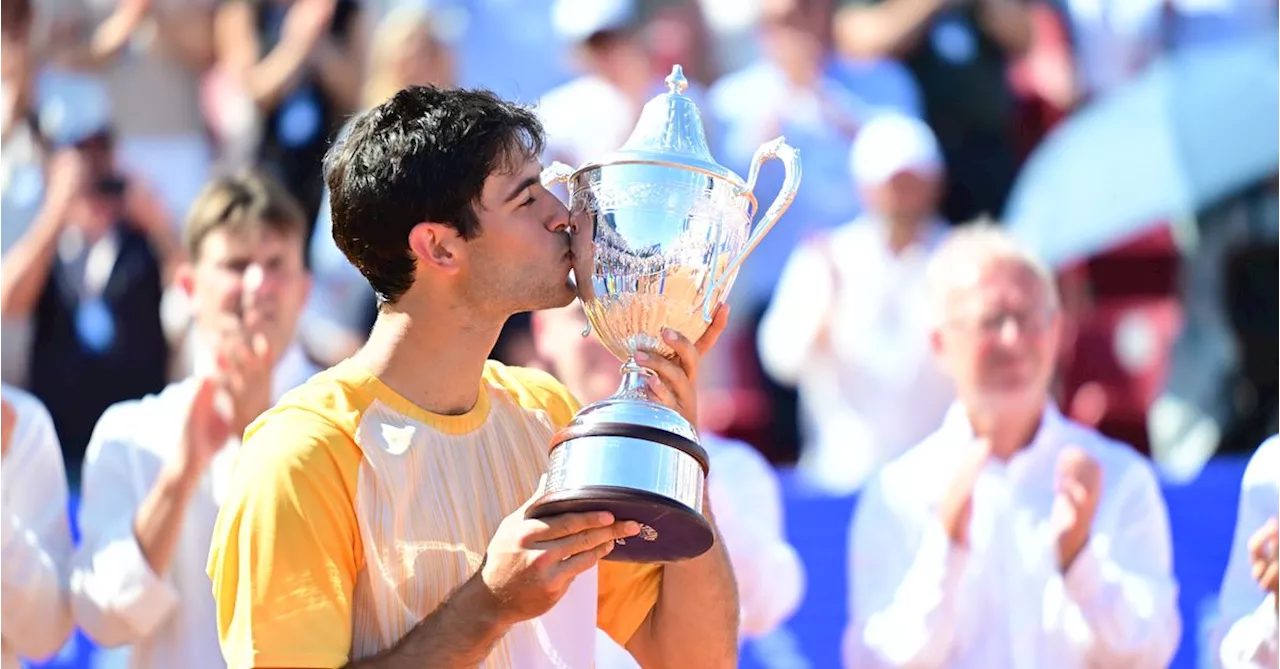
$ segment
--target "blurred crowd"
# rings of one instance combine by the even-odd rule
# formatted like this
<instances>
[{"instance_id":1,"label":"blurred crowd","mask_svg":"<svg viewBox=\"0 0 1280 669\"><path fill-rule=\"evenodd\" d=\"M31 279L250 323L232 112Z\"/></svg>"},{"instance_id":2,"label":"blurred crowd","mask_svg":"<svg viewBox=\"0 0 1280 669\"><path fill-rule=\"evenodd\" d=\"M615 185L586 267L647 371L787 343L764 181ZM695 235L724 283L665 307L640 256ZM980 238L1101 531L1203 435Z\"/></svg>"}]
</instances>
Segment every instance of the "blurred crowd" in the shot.
<instances>
[{"instance_id":1,"label":"blurred crowd","mask_svg":"<svg viewBox=\"0 0 1280 669\"><path fill-rule=\"evenodd\" d=\"M731 294L735 317L717 363L709 400L715 425L753 444L775 462L800 461L850 479L839 489L853 489L869 470L926 434L950 399L935 379L909 294L933 239L948 228L986 216L998 219L1022 161L1045 134L1075 110L1136 78L1165 53L1265 35L1275 29L1275 4L1257 0L1215 3L900 2L615 0L543 2L198 2L51 0L5 6L3 248L7 270L4 311L4 378L48 403L74 473L95 421L110 404L154 392L192 368L191 310L173 272L184 260L182 229L194 197L211 176L254 164L280 179L310 219L308 261L313 281L297 343L321 367L342 359L361 344L376 311L373 294L331 241L321 160L349 117L412 83L481 87L536 107L549 135L546 159L577 165L618 147L676 62L684 66L717 160L744 176L759 145L781 134L803 154L804 183L788 213L745 263ZM1151 450L1146 412L1161 391L1144 388L1167 369L1110 372L1115 354L1087 360L1089 342L1064 344L1063 401L1142 450ZM1056 268L1085 331L1110 294L1126 290L1137 275L1175 298L1182 263L1174 244L1156 237L1141 260L1108 272L1084 263ZM524 316L514 318L494 357L515 363L541 365ZM124 221L122 243L95 255L79 230ZM1202 394L1252 394L1263 409L1275 400L1273 375L1237 389L1211 383ZM1266 220L1275 185L1265 184L1217 207L1264 202L1235 216ZM1215 427L1210 454L1231 434L1237 415L1205 409ZM781 185L781 169L765 164L756 194L766 203ZM1139 348L1159 350L1178 325L1161 323ZM907 398L927 398L910 408L934 417L904 425L899 415ZM866 235L873 218L896 224L890 239ZM1252 426L1240 440L1254 445L1276 421L1270 410L1270 425ZM1254 366L1233 351L1223 375ZM835 344L814 337L827 320L834 324ZM71 273L58 292L44 289L64 267ZM116 263L140 268L109 282ZM880 354L887 340L903 342L892 358ZM1211 310L1225 311L1227 298L1211 295ZM899 118L862 134L881 115ZM1099 386L1116 386L1109 403ZM1259 246L1246 236L1236 250Z\"/></svg>"},{"instance_id":2,"label":"blurred crowd","mask_svg":"<svg viewBox=\"0 0 1280 669\"><path fill-rule=\"evenodd\" d=\"M1099 657L1083 641L1065 650L1124 667L1165 666L1178 637L1163 513L1149 463L1187 477L1218 451L1250 453L1277 429L1276 179L1274 172L1199 211L1192 222L1164 221L1068 264L1049 266L1009 250L996 232L1025 161L1058 126L1137 80L1170 54L1276 36L1274 0L37 0L3 5L1 374L6 386L43 405L73 491L122 470L138 490L106 491L80 529L110 550L118 512L143 504L167 448L147 441L180 414L111 407L154 395L214 364L211 341L246 327L254 332L233 361L250 402L239 428L286 390L361 347L378 311L375 293L334 243L322 162L353 116L411 85L479 87L534 108L548 133L544 161L579 165L621 146L675 64L682 65L716 159L739 175L750 173L756 148L779 135L801 151L805 174L795 201L733 281L731 324L703 367L702 428L735 447L744 482L760 472L762 499L777 495L772 469L790 467L815 491L836 496L869 490L850 568L881 574L886 591L864 592L847 643L851 666L927 666L940 647L920 639L881 644L877 629L927 620L956 638L978 638L932 611L906 611L895 586L917 577L936 581L912 600L943 602L954 579L901 571L931 549L934 533L901 497L910 485L965 490L945 497L953 516L939 534L963 545L978 473L961 485L950 478L966 464L929 467L902 455L929 458L930 434L964 433L952 409L998 355L975 344L968 358L939 339L939 250L1018 262L1046 284L1025 289L1062 316L1062 335L1032 342L1046 358L1048 403L1078 450L1024 468L1057 467L1082 486L1077 507L1112 494L1124 502L1098 523L1118 539L1091 574L1065 586L1105 591L1110 568L1137 573L1126 596L1095 607L1118 633ZM581 341L581 310L513 317L492 357L553 372L585 401L609 394L615 360ZM147 639L184 588L203 588L207 536L175 548L189 571L163 592L141 575L101 577L82 607L108 644ZM797 606L805 578L785 556L758 568L782 588L755 631L765 631ZM1006 632L997 640L975 641L960 666L1042 666ZM992 347L1010 329L1033 334L1049 327L1028 307L968 325ZM216 653L211 613L196 606L172 635L194 635ZM104 463L94 448L123 435L135 440L146 458ZM179 666L190 645L146 642L151 666ZM1236 603L1254 595L1247 545L1234 561ZM982 493L1053 505L1047 473L1036 489ZM755 194L766 205L782 185L782 169L764 166ZM1072 644L1090 633L1089 605L1062 624ZM126 603L106 595L113 577L149 594ZM986 592L999 591L1001 556L987 556ZM1242 525L1241 546L1276 513L1272 509ZM784 535L776 510L760 512L765 534ZM231 462L208 455L215 490ZM955 566L943 550L919 570ZM858 555L858 546L900 551L897 557ZM1019 619L1016 602L999 609L1002 619ZM716 483L729 498L749 487ZM975 236L948 246L960 229Z\"/></svg>"}]
</instances>

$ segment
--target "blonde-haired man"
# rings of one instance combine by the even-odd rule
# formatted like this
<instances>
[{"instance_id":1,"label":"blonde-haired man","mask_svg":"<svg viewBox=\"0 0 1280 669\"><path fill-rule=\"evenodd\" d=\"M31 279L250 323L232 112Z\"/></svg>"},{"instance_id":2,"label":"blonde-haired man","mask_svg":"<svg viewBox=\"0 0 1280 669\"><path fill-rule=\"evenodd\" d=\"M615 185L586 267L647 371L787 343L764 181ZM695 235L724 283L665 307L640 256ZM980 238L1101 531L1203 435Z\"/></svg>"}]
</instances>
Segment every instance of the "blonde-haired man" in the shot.
<instances>
[{"instance_id":1,"label":"blonde-haired man","mask_svg":"<svg viewBox=\"0 0 1280 669\"><path fill-rule=\"evenodd\" d=\"M1049 389L1061 325L1055 285L1046 267L996 227L975 225L954 234L935 255L927 276L935 311L932 343L942 366L955 383L958 399L936 433L885 467L860 498L853 525L850 560L852 621L845 638L845 662L851 667L1158 669L1167 666L1177 646L1180 631L1167 514L1153 470L1134 450L1064 418L1050 400Z\"/></svg>"},{"instance_id":2,"label":"blonde-haired man","mask_svg":"<svg viewBox=\"0 0 1280 669\"><path fill-rule=\"evenodd\" d=\"M112 406L98 422L85 459L79 521L84 536L72 562L72 605L79 625L101 646L131 645L130 664L134 669L178 667L197 669L226 667L219 652L214 605L205 571L210 537L245 426L287 390L317 371L294 342L294 329L310 283L305 260L307 222L300 207L278 182L256 169L209 182L192 206L185 231L189 264L179 270L178 283L190 299L196 330L196 374L170 385L158 394Z\"/></svg>"}]
</instances>

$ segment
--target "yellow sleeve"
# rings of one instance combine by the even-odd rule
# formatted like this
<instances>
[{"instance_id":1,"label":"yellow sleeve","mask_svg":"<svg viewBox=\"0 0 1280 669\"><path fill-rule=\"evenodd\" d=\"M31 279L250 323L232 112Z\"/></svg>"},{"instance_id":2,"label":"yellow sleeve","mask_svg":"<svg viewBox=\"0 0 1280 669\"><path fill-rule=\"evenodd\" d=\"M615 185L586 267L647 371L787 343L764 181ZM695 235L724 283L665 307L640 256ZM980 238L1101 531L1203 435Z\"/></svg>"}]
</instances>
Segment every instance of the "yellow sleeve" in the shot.
<instances>
[{"instance_id":1,"label":"yellow sleeve","mask_svg":"<svg viewBox=\"0 0 1280 669\"><path fill-rule=\"evenodd\" d=\"M352 635L351 603L357 572L363 560L353 503L355 478L359 464L359 451L348 435L318 414L300 407L282 407L264 414L246 433L228 496L220 511L213 534L208 565L216 606L218 629L223 656L231 669L258 667L338 668L348 661Z\"/></svg>"},{"instance_id":2,"label":"yellow sleeve","mask_svg":"<svg viewBox=\"0 0 1280 669\"><path fill-rule=\"evenodd\" d=\"M601 561L598 565L598 597L597 626L604 631L617 643L625 647L657 603L662 583L662 565Z\"/></svg>"}]
</instances>

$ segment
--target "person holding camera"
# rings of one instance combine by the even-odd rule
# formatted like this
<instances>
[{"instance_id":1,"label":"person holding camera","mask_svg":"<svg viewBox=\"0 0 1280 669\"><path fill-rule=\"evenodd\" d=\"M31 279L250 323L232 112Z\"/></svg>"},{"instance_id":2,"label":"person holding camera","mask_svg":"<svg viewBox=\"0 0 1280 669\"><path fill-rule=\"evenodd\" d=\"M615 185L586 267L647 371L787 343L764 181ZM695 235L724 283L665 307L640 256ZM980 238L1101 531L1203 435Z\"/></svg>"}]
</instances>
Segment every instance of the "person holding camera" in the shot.
<instances>
[{"instance_id":1,"label":"person holding camera","mask_svg":"<svg viewBox=\"0 0 1280 669\"><path fill-rule=\"evenodd\" d=\"M47 406L59 435L69 471L77 471L97 418L111 404L161 390L167 382L168 347L161 324L160 307L168 263L180 256L165 208L145 185L121 173L116 167L113 137L105 116L68 123L49 138L57 148L47 165L42 209L25 234L6 251L0 273L0 314L6 322L25 321L30 333L26 387Z\"/></svg>"}]
</instances>

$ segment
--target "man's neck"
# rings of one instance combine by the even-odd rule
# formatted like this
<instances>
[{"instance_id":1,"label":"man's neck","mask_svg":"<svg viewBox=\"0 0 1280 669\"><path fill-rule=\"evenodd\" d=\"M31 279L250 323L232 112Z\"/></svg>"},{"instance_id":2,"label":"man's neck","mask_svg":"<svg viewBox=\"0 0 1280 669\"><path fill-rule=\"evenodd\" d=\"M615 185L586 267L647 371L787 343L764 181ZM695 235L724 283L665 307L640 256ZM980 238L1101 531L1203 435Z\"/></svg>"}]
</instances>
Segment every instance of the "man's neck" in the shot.
<instances>
[{"instance_id":1,"label":"man's neck","mask_svg":"<svg viewBox=\"0 0 1280 669\"><path fill-rule=\"evenodd\" d=\"M1038 405L1032 404L1016 410L1008 409L1001 411L983 411L970 408L968 415L975 437L987 440L990 445L992 456L1005 462L1032 443L1040 427L1044 413L1044 402Z\"/></svg>"},{"instance_id":2,"label":"man's neck","mask_svg":"<svg viewBox=\"0 0 1280 669\"><path fill-rule=\"evenodd\" d=\"M478 317L458 309L418 310L413 314L403 310L384 309L378 316L367 343L354 357L389 387L425 411L442 415L461 415L472 409L477 402L485 363L498 339L504 320Z\"/></svg>"}]
</instances>

